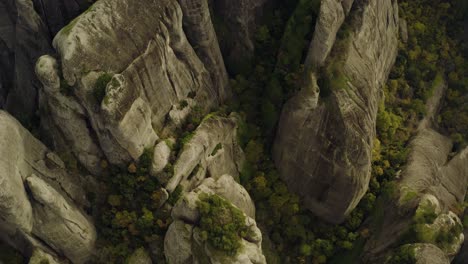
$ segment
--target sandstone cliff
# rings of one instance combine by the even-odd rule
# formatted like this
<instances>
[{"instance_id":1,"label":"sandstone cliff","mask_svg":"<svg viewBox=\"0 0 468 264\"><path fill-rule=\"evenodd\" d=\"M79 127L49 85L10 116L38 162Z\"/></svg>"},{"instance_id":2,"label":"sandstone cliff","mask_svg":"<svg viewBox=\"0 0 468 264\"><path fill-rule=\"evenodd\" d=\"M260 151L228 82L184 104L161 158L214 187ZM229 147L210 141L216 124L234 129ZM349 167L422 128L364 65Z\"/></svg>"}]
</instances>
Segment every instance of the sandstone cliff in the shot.
<instances>
[{"instance_id":1,"label":"sandstone cliff","mask_svg":"<svg viewBox=\"0 0 468 264\"><path fill-rule=\"evenodd\" d=\"M0 151L0 237L26 255L31 255L35 249L54 255L64 256L76 263L84 263L92 254L96 237L96 233L93 223L82 210L86 203L84 190L79 176L68 173L64 168L64 164L57 155L50 151L40 142L35 138L12 117L0 110L0 140L2 147Z\"/></svg>"},{"instance_id":2,"label":"sandstone cliff","mask_svg":"<svg viewBox=\"0 0 468 264\"><path fill-rule=\"evenodd\" d=\"M335 223L343 221L346 215L353 210L367 190L370 177L371 155L372 143L375 136L375 123L378 103L380 99L381 89L395 60L397 49L398 23L398 9L396 1L386 0L356 2L350 12L346 28L342 28L342 39L332 42L344 15L343 4L325 0L322 6L308 57L319 66L326 59L314 57L331 49L330 44L335 46L325 65L326 69L319 71L313 69L306 73L302 90L284 105L274 147L274 156L275 162L283 178L292 190L301 195L311 211L326 220ZM329 20L333 22L332 28L328 26ZM329 8L339 8L331 13ZM315 75L320 79L318 86Z\"/></svg>"},{"instance_id":3,"label":"sandstone cliff","mask_svg":"<svg viewBox=\"0 0 468 264\"><path fill-rule=\"evenodd\" d=\"M206 113L219 102L218 94L224 96L226 87L215 86L208 72L188 41L182 28L182 11L177 2L169 1L156 2L152 1L135 3L128 6L126 1L99 1L58 33L54 40L54 45L59 55L59 63L50 57L43 57L38 62L36 71L44 85L41 107L49 130L54 131L52 139L57 148L67 149L69 145L74 153L91 172L98 172L97 162L105 156L112 164L121 164L138 158L145 148L151 148L161 135L166 136L174 131L192 110L196 109L202 113ZM136 19L140 22L130 27L126 26L128 22ZM187 107L181 106L183 102L188 103ZM114 12L122 12L119 16ZM101 81L107 77L106 83ZM74 121L63 122L66 119ZM63 87L69 90L64 92Z\"/></svg>"},{"instance_id":4,"label":"sandstone cliff","mask_svg":"<svg viewBox=\"0 0 468 264\"><path fill-rule=\"evenodd\" d=\"M447 84L443 82L435 88L432 97L426 102L426 116L419 124L417 134L412 140L409 146L410 151L407 163L400 175L394 195L386 198L382 204L384 211L389 212L384 218L373 216L372 235L365 245L364 254L366 261L370 263L384 259L390 248L394 247L410 233L411 241L430 244L421 248L432 262L427 263L447 263L459 252L464 240L461 220L453 211L458 213L457 206L464 201L468 185L468 171L466 167L468 148L466 148L455 155L452 151L453 142L447 137L437 132L437 112ZM425 214L432 214L435 218L423 223L418 219ZM448 241L441 241L440 236L446 233L452 238ZM424 261L423 253L417 250L418 261Z\"/></svg>"}]
</instances>

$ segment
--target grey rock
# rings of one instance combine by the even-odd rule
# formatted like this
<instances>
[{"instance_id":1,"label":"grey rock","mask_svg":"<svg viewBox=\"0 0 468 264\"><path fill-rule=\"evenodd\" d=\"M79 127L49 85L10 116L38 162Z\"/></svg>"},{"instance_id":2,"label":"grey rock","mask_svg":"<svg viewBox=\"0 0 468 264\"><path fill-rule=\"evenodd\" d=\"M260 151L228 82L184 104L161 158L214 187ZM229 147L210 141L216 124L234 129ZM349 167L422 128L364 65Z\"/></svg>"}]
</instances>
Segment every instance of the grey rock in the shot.
<instances>
[{"instance_id":1,"label":"grey rock","mask_svg":"<svg viewBox=\"0 0 468 264\"><path fill-rule=\"evenodd\" d=\"M58 193L54 188L33 174L25 180L36 202L33 203L34 223L33 233L44 241L51 247L58 252L63 254L75 263L84 263L89 259L93 251L96 238L96 231L92 222L84 216L82 212Z\"/></svg>"},{"instance_id":2,"label":"grey rock","mask_svg":"<svg viewBox=\"0 0 468 264\"><path fill-rule=\"evenodd\" d=\"M164 243L165 255L168 263L192 264L193 260L192 243L191 243L193 231L193 225L187 224L180 220L175 220L169 227L166 233Z\"/></svg>"},{"instance_id":3,"label":"grey rock","mask_svg":"<svg viewBox=\"0 0 468 264\"><path fill-rule=\"evenodd\" d=\"M370 177L372 144L375 136L375 123L381 88L384 84L396 57L398 29L398 7L396 1L386 0L361 2L358 8L349 15L356 19L346 42L341 44L347 47L347 53L332 56L344 56L338 65L342 70L346 80L346 87L333 89L326 99L322 100L317 92L319 88L310 72L305 75L305 85L300 93L286 103L282 111L273 151L274 159L281 176L288 184L291 190L303 197L306 206L315 214L329 222L340 223L353 210L367 190ZM377 36L372 39L367 36ZM339 4L337 8L343 8Z\"/></svg>"},{"instance_id":4,"label":"grey rock","mask_svg":"<svg viewBox=\"0 0 468 264\"><path fill-rule=\"evenodd\" d=\"M240 185L235 183L228 185L222 183L235 182L230 175L223 175L217 184L212 178L207 179L193 191L184 194L184 195L173 208L172 215L174 222L170 225L165 237L164 249L165 255L169 263L177 264L182 263L210 263L214 264L229 263L267 263L261 249L262 235L254 219L246 215L246 226L249 226L251 231L249 236L241 241L242 247L236 256L228 256L214 249L205 241L201 237L201 231L196 225L200 220L200 215L197 204L202 194L217 194L236 206L236 203L242 205L239 209L245 212L252 209L248 206L252 201L245 201L246 190Z\"/></svg>"},{"instance_id":5,"label":"grey rock","mask_svg":"<svg viewBox=\"0 0 468 264\"><path fill-rule=\"evenodd\" d=\"M154 149L152 165L151 170L152 175L156 175L156 174L161 172L167 165L169 162L170 157L171 153L171 150L165 141L161 141L156 145Z\"/></svg>"},{"instance_id":6,"label":"grey rock","mask_svg":"<svg viewBox=\"0 0 468 264\"><path fill-rule=\"evenodd\" d=\"M36 248L30 258L28 264L44 264L45 261L49 261L46 263L51 264L59 264L64 262L61 262L55 257L37 248Z\"/></svg>"},{"instance_id":7,"label":"grey rock","mask_svg":"<svg viewBox=\"0 0 468 264\"><path fill-rule=\"evenodd\" d=\"M205 179L200 185L205 186L210 189L215 193L229 201L237 207L241 209L245 214L252 218L255 218L255 206L249 194L240 184L236 182L232 176L225 174L218 179L210 178Z\"/></svg>"},{"instance_id":8,"label":"grey rock","mask_svg":"<svg viewBox=\"0 0 468 264\"><path fill-rule=\"evenodd\" d=\"M317 69L324 65L325 61L333 47L336 39L336 35L343 23L351 7L354 0L342 1L344 0L321 0L319 15L316 22L314 33L305 62L306 67Z\"/></svg>"},{"instance_id":9,"label":"grey rock","mask_svg":"<svg viewBox=\"0 0 468 264\"><path fill-rule=\"evenodd\" d=\"M1 123L0 138L1 151L0 158L0 221L5 228L10 230L11 234L17 228L27 233L31 232L33 223L32 208L29 202L22 180L23 175L22 171L26 165L23 160L23 155L25 155L25 151L21 135L22 131L18 131L19 124L11 116L0 110L0 125Z\"/></svg>"},{"instance_id":10,"label":"grey rock","mask_svg":"<svg viewBox=\"0 0 468 264\"><path fill-rule=\"evenodd\" d=\"M166 185L166 189L171 193L181 182L185 187L187 192L198 186L205 176L207 174L216 179L225 174L231 175L237 178L244 162L244 155L237 141L237 131L238 117L232 114L229 118L214 116L206 118L194 132L193 136L184 146L177 160L174 164L174 175ZM199 172L203 173L194 177L188 177Z\"/></svg>"},{"instance_id":11,"label":"grey rock","mask_svg":"<svg viewBox=\"0 0 468 264\"><path fill-rule=\"evenodd\" d=\"M389 212L380 225L378 232L374 231L364 247L365 258L371 262L386 254L387 249L395 245L408 229L413 222L414 215L419 209L431 204L437 216L434 223L428 226L432 233L426 235L432 237L432 240L437 241L434 237L439 230L448 228L460 224L460 220L451 210L465 199L468 182L468 171L466 167L468 147L450 159L453 142L447 137L435 131L438 110L445 90L447 86L443 81L439 86L435 87L432 97L426 101L426 116L419 122L417 134L410 142L408 159L405 167L401 173L397 188L398 196L385 202L391 206L386 205L384 211ZM461 232L451 243L440 249L447 258L451 259L459 252L464 236Z\"/></svg>"},{"instance_id":12,"label":"grey rock","mask_svg":"<svg viewBox=\"0 0 468 264\"><path fill-rule=\"evenodd\" d=\"M101 169L99 163L103 159L104 155L97 142L93 137L89 127L85 109L72 97L64 95L60 90L60 75L59 66L56 59L48 55L39 58L37 62L35 71L44 88L40 90L41 124L44 130L48 132L49 137L48 140L55 150L64 153L73 153L81 163L91 172L95 174L99 173Z\"/></svg>"},{"instance_id":13,"label":"grey rock","mask_svg":"<svg viewBox=\"0 0 468 264\"><path fill-rule=\"evenodd\" d=\"M228 86L228 77L224 62L213 25L208 4L208 0L178 0L183 12L184 16L183 18L184 28L187 33L187 37L198 55L209 71L213 84L217 91L219 100L224 101L233 95Z\"/></svg>"},{"instance_id":14,"label":"grey rock","mask_svg":"<svg viewBox=\"0 0 468 264\"><path fill-rule=\"evenodd\" d=\"M40 85L34 74L34 64L39 56L50 51L50 41L48 33L41 19L34 9L32 0L5 0L0 3L0 109L5 109L18 119L24 123L30 123L37 109L37 91Z\"/></svg>"},{"instance_id":15,"label":"grey rock","mask_svg":"<svg viewBox=\"0 0 468 264\"><path fill-rule=\"evenodd\" d=\"M0 201L0 213L2 220L0 238L11 244L26 255L32 254L34 249L39 249L50 255L63 255L77 263L82 263L90 256L93 249L96 235L93 224L79 208L88 204L85 197L80 175L71 174L64 169L63 161L55 154L51 152L12 117L4 111L0 111L0 139L2 147L0 151L0 179L2 194Z\"/></svg>"},{"instance_id":16,"label":"grey rock","mask_svg":"<svg viewBox=\"0 0 468 264\"><path fill-rule=\"evenodd\" d=\"M124 164L139 157L145 148L152 148L161 134L170 135L177 126L167 126L166 121L174 105L188 98L188 94L194 94L193 102L203 113L207 113L210 108L218 104L217 93L209 74L186 38L182 28L182 12L178 3L174 1L141 1L130 4L125 0L114 1L104 0L97 2L58 33L53 42L61 62L58 75L62 75L65 82L72 87L72 96L67 96L66 100L57 93L45 92L41 107L54 137L54 144L59 146L69 143L74 154L85 153L80 159L91 172L97 171L94 165L103 155L113 164ZM112 80L106 85L104 101L98 102L93 96L96 80L106 72L113 75ZM67 115L78 121L74 128L70 125L60 126L63 116L59 114L65 107ZM46 91L55 90L47 85L48 77L41 77ZM77 141L73 128L77 130L81 135ZM139 20L130 26L127 22Z\"/></svg>"},{"instance_id":17,"label":"grey rock","mask_svg":"<svg viewBox=\"0 0 468 264\"><path fill-rule=\"evenodd\" d=\"M415 252L416 264L448 264L451 262L450 261L444 253L444 252L437 247L431 244L423 244L417 243L419 244L413 244Z\"/></svg>"}]
</instances>

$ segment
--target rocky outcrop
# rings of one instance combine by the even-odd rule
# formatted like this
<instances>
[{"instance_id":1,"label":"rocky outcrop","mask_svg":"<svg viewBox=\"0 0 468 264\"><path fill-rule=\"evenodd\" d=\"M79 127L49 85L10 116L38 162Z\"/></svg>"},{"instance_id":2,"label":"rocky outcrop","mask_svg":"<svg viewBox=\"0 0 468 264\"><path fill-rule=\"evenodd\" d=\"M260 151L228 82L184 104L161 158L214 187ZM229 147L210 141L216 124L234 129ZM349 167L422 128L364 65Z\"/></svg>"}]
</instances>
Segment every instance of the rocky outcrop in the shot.
<instances>
[{"instance_id":1,"label":"rocky outcrop","mask_svg":"<svg viewBox=\"0 0 468 264\"><path fill-rule=\"evenodd\" d=\"M32 0L5 0L0 3L0 109L5 109L24 123L30 123L37 109L37 91L40 85L34 74L34 64L38 57L43 54L49 52L50 48L49 37L47 30L38 15L34 9Z\"/></svg>"},{"instance_id":2,"label":"rocky outcrop","mask_svg":"<svg viewBox=\"0 0 468 264\"><path fill-rule=\"evenodd\" d=\"M98 161L104 157L114 164L123 164L140 156L145 148L152 148L161 135L170 135L174 129L180 126L180 120L174 123L171 117L182 108L197 109L204 114L213 106L218 104L217 93L209 74L187 40L182 29L182 12L177 2L168 0L160 1L140 1L129 4L126 0L112 1L103 0L97 2L58 33L54 40L54 46L59 55L60 65L50 57L42 57L37 64L36 71L44 86L42 93L41 105L48 128L52 131L54 144L60 149L70 149L91 172L99 172ZM139 21L128 26L129 21ZM188 106L181 106L184 100Z\"/></svg>"},{"instance_id":3,"label":"rocky outcrop","mask_svg":"<svg viewBox=\"0 0 468 264\"><path fill-rule=\"evenodd\" d=\"M234 114L226 118L214 115L206 117L194 132L192 137L183 147L183 148L174 164L174 172L173 177L166 183L166 188L170 193L180 184L188 191L199 185L204 178L211 177L217 179L226 173L237 179L242 168L244 160L244 155L237 141L237 129L239 118Z\"/></svg>"},{"instance_id":4,"label":"rocky outcrop","mask_svg":"<svg viewBox=\"0 0 468 264\"><path fill-rule=\"evenodd\" d=\"M431 243L439 249L445 259L452 259L459 252L464 240L464 235L461 231L461 221L453 211L458 211L457 206L464 201L468 185L468 170L465 165L468 160L468 147L456 154L452 153L453 142L447 137L436 131L437 123L437 113L447 85L444 80L434 88L432 95L426 102L426 116L419 122L417 135L413 138L409 145L410 150L406 166L400 174L395 197L386 198L384 211L391 212L377 224L375 220L372 235L365 245L364 255L368 262L373 262L385 255L387 249L395 245L410 229L422 208L433 208L436 217L432 223L424 224L425 230L423 243ZM440 233L449 231L450 243L441 243L436 238ZM433 263L448 263L443 261Z\"/></svg>"},{"instance_id":5,"label":"rocky outcrop","mask_svg":"<svg viewBox=\"0 0 468 264\"><path fill-rule=\"evenodd\" d=\"M417 261L416 264L449 264L450 262L449 260L441 250L437 247L431 244L419 244L419 243L413 245L415 252L415 257Z\"/></svg>"},{"instance_id":6,"label":"rocky outcrop","mask_svg":"<svg viewBox=\"0 0 468 264\"><path fill-rule=\"evenodd\" d=\"M322 67L331 51L335 42L337 34L350 10L354 0L323 0L321 2L319 14L316 24L312 41L311 41L308 53L306 58L305 65L313 69L317 69Z\"/></svg>"},{"instance_id":7,"label":"rocky outcrop","mask_svg":"<svg viewBox=\"0 0 468 264\"><path fill-rule=\"evenodd\" d=\"M246 190L240 185L234 182L232 176L224 175L220 179L216 180L209 178L192 191L186 194L175 206L172 212L172 217L174 221L170 226L166 234L164 245L165 253L167 259L169 263L179 264L184 263L247 263L266 263L265 257L263 256L261 247L262 235L256 225L255 220L247 215L252 213L252 202L248 196ZM230 256L211 247L203 237L197 223L200 221L200 213L197 205L201 194L217 194L227 201L231 201L236 206L246 215L246 225L251 231L246 239L241 239L242 246L239 253L234 256ZM231 183L229 186L223 183Z\"/></svg>"},{"instance_id":8,"label":"rocky outcrop","mask_svg":"<svg viewBox=\"0 0 468 264\"><path fill-rule=\"evenodd\" d=\"M230 73L237 73L241 70L243 66L248 64L253 57L254 49L254 37L262 11L262 7L266 4L268 0L241 0L237 1L223 0L213 0L213 8L215 16L215 20L218 25L218 32L222 51Z\"/></svg>"},{"instance_id":9,"label":"rocky outcrop","mask_svg":"<svg viewBox=\"0 0 468 264\"><path fill-rule=\"evenodd\" d=\"M0 150L0 219L1 239L9 243L27 255L31 255L33 249L39 249L64 255L75 263L83 263L89 258L93 250L96 237L96 232L92 223L80 208L87 203L79 175L73 175L65 171L63 162L36 139L12 117L0 110L0 140L2 148Z\"/></svg>"},{"instance_id":10,"label":"rocky outcrop","mask_svg":"<svg viewBox=\"0 0 468 264\"><path fill-rule=\"evenodd\" d=\"M184 27L188 38L193 47L194 47L197 54L205 65L210 74L213 84L217 91L220 101L224 101L230 97L231 97L231 92L228 86L228 77L216 35L213 25L208 4L208 0L178 0L184 15L183 19Z\"/></svg>"},{"instance_id":11,"label":"rocky outcrop","mask_svg":"<svg viewBox=\"0 0 468 264\"><path fill-rule=\"evenodd\" d=\"M35 249L29 260L28 264L41 264L45 263L54 264L60 264L60 262L54 257L47 253L46 253L39 249Z\"/></svg>"},{"instance_id":12,"label":"rocky outcrop","mask_svg":"<svg viewBox=\"0 0 468 264\"><path fill-rule=\"evenodd\" d=\"M353 210L367 190L370 178L371 158L371 151L374 138L377 109L382 87L396 58L398 30L398 2L390 0L356 2L350 14L351 18L347 25L349 36L334 42L338 47L327 60L332 71L336 76L331 75L325 76L319 75L322 87L318 87L315 77L317 73L313 71L306 74L302 91L286 103L282 111L274 147L274 159L281 175L289 185L290 189L302 196L307 207L318 216L330 222L341 223L347 214ZM326 88L324 78L330 81ZM314 34L323 34L321 29ZM314 39L321 39L321 36L314 36ZM339 3L340 13L343 7Z\"/></svg>"}]
</instances>

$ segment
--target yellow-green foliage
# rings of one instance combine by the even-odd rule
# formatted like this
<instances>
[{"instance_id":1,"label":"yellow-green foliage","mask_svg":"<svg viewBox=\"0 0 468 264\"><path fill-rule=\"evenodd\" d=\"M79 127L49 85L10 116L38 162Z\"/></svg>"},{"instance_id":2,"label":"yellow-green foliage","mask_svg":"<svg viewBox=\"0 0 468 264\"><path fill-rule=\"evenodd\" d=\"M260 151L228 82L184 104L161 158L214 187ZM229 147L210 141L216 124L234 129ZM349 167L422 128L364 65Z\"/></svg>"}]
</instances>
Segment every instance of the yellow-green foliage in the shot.
<instances>
[{"instance_id":1,"label":"yellow-green foliage","mask_svg":"<svg viewBox=\"0 0 468 264\"><path fill-rule=\"evenodd\" d=\"M415 264L417 260L415 255L415 251L414 246L410 245L404 245L397 249L395 253L386 261L385 260L385 264Z\"/></svg>"},{"instance_id":2,"label":"yellow-green foliage","mask_svg":"<svg viewBox=\"0 0 468 264\"><path fill-rule=\"evenodd\" d=\"M226 253L231 256L236 255L241 248L241 239L249 235L250 229L245 222L246 220L244 214L238 209L224 199L217 195L212 195L202 194L197 205L200 212L200 220L199 224L202 234L202 238L206 240L213 247Z\"/></svg>"}]
</instances>

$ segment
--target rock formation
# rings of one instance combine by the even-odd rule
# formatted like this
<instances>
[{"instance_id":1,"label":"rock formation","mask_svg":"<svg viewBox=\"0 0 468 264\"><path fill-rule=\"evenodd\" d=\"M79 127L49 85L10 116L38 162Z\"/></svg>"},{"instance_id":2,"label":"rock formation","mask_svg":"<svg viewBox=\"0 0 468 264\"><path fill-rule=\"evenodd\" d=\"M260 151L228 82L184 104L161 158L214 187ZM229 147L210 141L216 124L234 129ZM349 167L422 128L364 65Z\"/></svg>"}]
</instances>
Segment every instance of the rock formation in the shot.
<instances>
[{"instance_id":1,"label":"rock formation","mask_svg":"<svg viewBox=\"0 0 468 264\"><path fill-rule=\"evenodd\" d=\"M167 0L156 2L152 1L133 3L127 7L127 1L103 1L96 3L80 16L59 32L54 40L54 46L59 55L60 65L49 56L41 58L37 64L36 71L44 85L43 97L41 104L48 128L53 131L53 140L58 149L71 147L72 151L91 172L99 171L97 164L104 156L113 164L121 164L138 158L145 148L151 148L160 136L170 134L194 108L204 113L218 104L217 89L213 84L209 74L187 40L182 29L182 12L177 2ZM126 26L128 22L138 19L139 23L130 27ZM183 101L188 104L188 111L181 110ZM64 119L74 120L63 123ZM105 83L100 82L107 78Z\"/></svg>"},{"instance_id":2,"label":"rock formation","mask_svg":"<svg viewBox=\"0 0 468 264\"><path fill-rule=\"evenodd\" d=\"M205 65L210 74L214 87L217 87L218 95L220 101L224 101L232 96L228 85L228 78L224 62L217 39L215 30L213 26L208 4L208 0L178 0L179 3L182 9L184 15L183 19L184 27L188 38L191 44L194 48L197 54Z\"/></svg>"},{"instance_id":3,"label":"rock formation","mask_svg":"<svg viewBox=\"0 0 468 264\"><path fill-rule=\"evenodd\" d=\"M328 75L329 80L335 83L342 81L333 87L317 86L315 75L319 74L315 71L307 72L302 91L286 103L283 109L274 147L274 159L280 173L293 191L301 195L311 211L329 222L340 223L345 217L358 203L367 190L370 177L371 155L372 143L375 136L375 123L381 87L385 82L396 56L398 29L398 9L396 1L388 0L356 2L350 12L344 35L349 34L347 38L335 41L335 50L327 59L327 67L331 67L336 76ZM320 65L324 58L315 58L315 54L321 54L327 50L334 37L335 28L329 31L316 30L309 54ZM326 21L335 21L335 14L343 11L342 4L336 3L337 12L329 12L329 4L322 6L317 24L317 28L326 27Z\"/></svg>"},{"instance_id":4,"label":"rock formation","mask_svg":"<svg viewBox=\"0 0 468 264\"><path fill-rule=\"evenodd\" d=\"M40 250L53 255L58 254L67 257L75 263L84 263L92 254L96 237L96 232L93 224L86 214L80 209L87 203L79 176L70 174L64 169L64 165L60 158L50 151L6 112L0 111L0 140L2 148L0 150L0 238L15 247L26 255L31 255L33 250Z\"/></svg>"},{"instance_id":5,"label":"rock formation","mask_svg":"<svg viewBox=\"0 0 468 264\"><path fill-rule=\"evenodd\" d=\"M308 67L315 69L322 67L331 51L335 42L337 33L345 20L350 10L354 0L323 0L321 2L319 16L316 23L313 39L310 44L309 51L306 58L305 65Z\"/></svg>"},{"instance_id":6,"label":"rock formation","mask_svg":"<svg viewBox=\"0 0 468 264\"><path fill-rule=\"evenodd\" d=\"M246 191L242 186L234 182L232 177L229 175L225 175L217 180L210 178L207 179L191 192L188 193L177 203L172 211L172 216L174 221L170 226L166 234L164 246L166 257L169 263L179 264L186 263L257 263L267 263L261 249L262 234L256 225L255 220L248 216L252 213L252 202L248 196L245 196ZM201 194L216 194L236 205L246 216L246 224L251 231L246 239L242 239L242 246L240 252L234 256L228 256L224 254L220 254L203 239L200 228L196 226L200 219L200 214L197 205ZM231 185L221 184L221 182L233 182L235 183Z\"/></svg>"},{"instance_id":7,"label":"rock formation","mask_svg":"<svg viewBox=\"0 0 468 264\"><path fill-rule=\"evenodd\" d=\"M185 187L186 190L190 190L197 186L201 181L207 177L219 177L224 174L228 174L237 179L242 168L244 160L244 155L240 147L237 142L237 127L238 117L234 114L228 118L213 116L205 119L201 124L194 132L193 136L184 146L178 158L174 164L174 174L170 180L166 183L166 189L171 192L180 184Z\"/></svg>"},{"instance_id":8,"label":"rock formation","mask_svg":"<svg viewBox=\"0 0 468 264\"><path fill-rule=\"evenodd\" d=\"M387 253L387 249L395 245L410 230L416 216L423 210L433 208L436 217L432 223L425 224L428 230L423 237L425 241L420 242L431 243L443 253L441 259L453 259L459 250L464 240L464 235L461 230L461 221L453 211L460 204L464 201L468 185L468 170L466 166L468 159L468 146L450 159L453 142L435 130L437 122L436 115L447 84L443 82L435 88L432 97L426 102L426 116L419 124L417 134L412 140L409 146L410 152L406 166L400 175L395 196L387 198L384 211L390 212L374 226L373 234L367 242L364 250L366 261L371 262L376 261ZM450 234L453 238L450 243L443 244L436 239L437 235L448 230L458 230L457 225L460 230ZM443 261L433 263L448 263Z\"/></svg>"}]
</instances>

